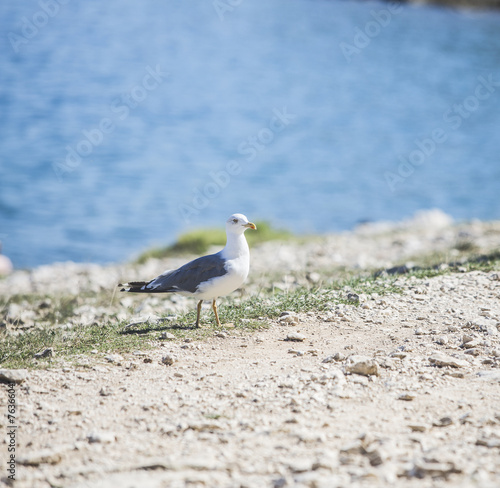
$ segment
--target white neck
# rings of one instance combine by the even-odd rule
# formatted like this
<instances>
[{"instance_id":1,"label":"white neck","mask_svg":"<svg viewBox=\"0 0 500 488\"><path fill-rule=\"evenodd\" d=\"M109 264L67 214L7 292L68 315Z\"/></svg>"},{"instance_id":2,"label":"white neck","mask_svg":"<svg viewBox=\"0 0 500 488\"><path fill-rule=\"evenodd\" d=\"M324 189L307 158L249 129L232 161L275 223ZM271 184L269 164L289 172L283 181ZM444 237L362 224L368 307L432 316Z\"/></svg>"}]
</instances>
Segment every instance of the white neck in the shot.
<instances>
[{"instance_id":1,"label":"white neck","mask_svg":"<svg viewBox=\"0 0 500 488\"><path fill-rule=\"evenodd\" d=\"M249 255L249 248L245 237L243 233L239 234L229 233L227 235L227 242L225 247L222 251L223 256L227 259L234 259L241 256Z\"/></svg>"}]
</instances>

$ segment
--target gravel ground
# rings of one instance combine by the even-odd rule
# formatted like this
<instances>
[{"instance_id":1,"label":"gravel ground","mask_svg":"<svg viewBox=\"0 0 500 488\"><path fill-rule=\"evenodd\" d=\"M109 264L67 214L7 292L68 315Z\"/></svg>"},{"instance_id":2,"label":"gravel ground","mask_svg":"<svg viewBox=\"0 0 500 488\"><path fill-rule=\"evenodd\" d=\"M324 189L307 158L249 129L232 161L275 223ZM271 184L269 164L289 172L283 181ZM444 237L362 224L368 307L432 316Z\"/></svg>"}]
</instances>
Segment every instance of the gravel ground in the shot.
<instances>
[{"instance_id":1,"label":"gravel ground","mask_svg":"<svg viewBox=\"0 0 500 488\"><path fill-rule=\"evenodd\" d=\"M125 354L91 354L81 366L61 365L29 372L27 379L15 387L18 425L16 487L256 487L442 487L499 487L500 479L500 273L473 271L421 279L401 277L396 280L403 293L380 296L376 293L360 296L360 305L336 305L324 312L284 313L266 328L253 334L232 328L201 341L162 340L155 349ZM288 287L305 280L322 282L324 270L340 266L353 269L392 266L419 253L450 249L459 239L469 239L481 250L490 250L499 243L500 223L476 223L454 226L444 214L431 212L401 224L374 224L355 231L301 244L267 244L253 251L252 277L246 293L265 286ZM0 293L19 293L19 289L77 292L94 287L112 287L124 274L152 272L165 263L151 262L141 267L59 265L15 274L0 282ZM0 452L4 481L9 437L5 437ZM153 310L160 303L142 298L138 312ZM167 308L189 308L191 300L169 301ZM7 413L7 387L1 389L0 410ZM281 271L283 276L271 284L265 277ZM2 431L8 432L7 416L1 416ZM97 311L87 310L95 318Z\"/></svg>"}]
</instances>

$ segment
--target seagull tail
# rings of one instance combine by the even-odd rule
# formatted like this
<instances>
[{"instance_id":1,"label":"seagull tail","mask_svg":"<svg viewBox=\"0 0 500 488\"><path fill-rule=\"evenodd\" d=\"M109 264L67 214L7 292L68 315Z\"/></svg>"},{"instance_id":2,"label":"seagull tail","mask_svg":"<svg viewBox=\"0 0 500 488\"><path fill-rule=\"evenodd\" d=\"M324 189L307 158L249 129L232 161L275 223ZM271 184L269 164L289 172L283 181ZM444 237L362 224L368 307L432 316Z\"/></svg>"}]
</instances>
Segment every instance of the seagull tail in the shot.
<instances>
[{"instance_id":1,"label":"seagull tail","mask_svg":"<svg viewBox=\"0 0 500 488\"><path fill-rule=\"evenodd\" d=\"M136 281L138 282L133 282L121 283L117 285L121 287L120 291L131 292L144 292L149 291L151 290L146 290L146 286L150 282L140 281Z\"/></svg>"}]
</instances>

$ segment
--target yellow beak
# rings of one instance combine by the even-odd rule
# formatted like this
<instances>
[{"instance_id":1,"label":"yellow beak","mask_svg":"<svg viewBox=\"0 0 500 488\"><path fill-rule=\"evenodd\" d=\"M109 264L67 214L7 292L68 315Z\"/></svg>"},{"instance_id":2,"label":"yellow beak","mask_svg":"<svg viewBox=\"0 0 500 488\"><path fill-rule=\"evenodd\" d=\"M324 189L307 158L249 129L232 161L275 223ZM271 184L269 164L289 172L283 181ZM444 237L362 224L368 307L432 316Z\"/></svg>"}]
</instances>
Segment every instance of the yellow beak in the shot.
<instances>
[{"instance_id":1,"label":"yellow beak","mask_svg":"<svg viewBox=\"0 0 500 488\"><path fill-rule=\"evenodd\" d=\"M244 227L249 228L255 230L257 229L256 225L254 223L250 222L246 224L245 223Z\"/></svg>"}]
</instances>

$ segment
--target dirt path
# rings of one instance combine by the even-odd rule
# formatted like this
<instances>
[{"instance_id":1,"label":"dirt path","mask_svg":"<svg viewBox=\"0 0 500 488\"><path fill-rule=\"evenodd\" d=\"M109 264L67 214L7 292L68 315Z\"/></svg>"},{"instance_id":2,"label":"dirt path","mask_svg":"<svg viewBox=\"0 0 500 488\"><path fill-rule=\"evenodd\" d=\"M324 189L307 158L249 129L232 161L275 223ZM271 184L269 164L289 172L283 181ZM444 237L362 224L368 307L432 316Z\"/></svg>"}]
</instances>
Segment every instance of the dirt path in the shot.
<instances>
[{"instance_id":1,"label":"dirt path","mask_svg":"<svg viewBox=\"0 0 500 488\"><path fill-rule=\"evenodd\" d=\"M404 282L404 294L362 297L360 306L337 306L327 313L290 315L272 323L270 328L249 336L231 328L203 342L161 342L156 350L119 357L94 355L87 367L32 371L24 383L16 387L19 423L17 487L173 487L196 486L219 487L284 487L405 486L496 487L500 486L500 282L496 273L472 272ZM0 408L6 412L7 388L2 388ZM175 361L169 366L161 361L167 354ZM1 447L2 467L8 449ZM369 375L348 373L357 368ZM300 341L284 340L291 335Z\"/></svg>"}]
</instances>

